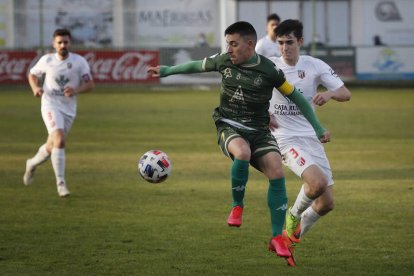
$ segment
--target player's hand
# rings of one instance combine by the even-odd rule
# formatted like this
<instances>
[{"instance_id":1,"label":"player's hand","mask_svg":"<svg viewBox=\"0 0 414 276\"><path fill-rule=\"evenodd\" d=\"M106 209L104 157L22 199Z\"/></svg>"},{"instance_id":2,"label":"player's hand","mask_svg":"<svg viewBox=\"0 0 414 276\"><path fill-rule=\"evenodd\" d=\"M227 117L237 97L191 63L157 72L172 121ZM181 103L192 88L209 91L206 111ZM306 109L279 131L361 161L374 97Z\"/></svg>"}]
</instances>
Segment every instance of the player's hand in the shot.
<instances>
[{"instance_id":1,"label":"player's hand","mask_svg":"<svg viewBox=\"0 0 414 276\"><path fill-rule=\"evenodd\" d=\"M74 89L71 87L66 87L64 90L64 96L69 97L71 97L75 95L76 94L77 94L75 90L76 89Z\"/></svg>"},{"instance_id":2,"label":"player's hand","mask_svg":"<svg viewBox=\"0 0 414 276\"><path fill-rule=\"evenodd\" d=\"M331 98L332 98L333 94L331 91L328 91L324 92L318 93L314 96L313 101L313 103L316 105L321 106L328 102Z\"/></svg>"},{"instance_id":3,"label":"player's hand","mask_svg":"<svg viewBox=\"0 0 414 276\"><path fill-rule=\"evenodd\" d=\"M325 143L330 142L331 136L330 132L327 129L320 138L319 136L319 139L321 143Z\"/></svg>"},{"instance_id":4,"label":"player's hand","mask_svg":"<svg viewBox=\"0 0 414 276\"><path fill-rule=\"evenodd\" d=\"M276 130L279 126L277 122L276 118L273 113L272 115L271 113L270 118L269 127L271 131L272 131Z\"/></svg>"},{"instance_id":5,"label":"player's hand","mask_svg":"<svg viewBox=\"0 0 414 276\"><path fill-rule=\"evenodd\" d=\"M36 97L41 97L43 94L43 88L38 88L33 91L33 95Z\"/></svg>"},{"instance_id":6,"label":"player's hand","mask_svg":"<svg viewBox=\"0 0 414 276\"><path fill-rule=\"evenodd\" d=\"M160 66L153 67L149 66L151 67L148 67L147 72L149 74L153 77L160 77Z\"/></svg>"}]
</instances>

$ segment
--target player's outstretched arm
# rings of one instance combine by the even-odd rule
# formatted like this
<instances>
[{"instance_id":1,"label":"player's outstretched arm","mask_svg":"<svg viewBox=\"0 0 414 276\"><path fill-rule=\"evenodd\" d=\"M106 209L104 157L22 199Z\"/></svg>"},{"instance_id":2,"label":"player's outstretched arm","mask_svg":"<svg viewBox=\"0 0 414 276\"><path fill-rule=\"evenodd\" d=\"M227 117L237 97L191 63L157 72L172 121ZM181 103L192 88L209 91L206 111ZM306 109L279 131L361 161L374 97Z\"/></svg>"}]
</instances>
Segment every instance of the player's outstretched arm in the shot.
<instances>
[{"instance_id":1,"label":"player's outstretched arm","mask_svg":"<svg viewBox=\"0 0 414 276\"><path fill-rule=\"evenodd\" d=\"M177 65L173 66L161 66L149 67L147 71L150 74L154 77L165 77L170 75L179 74L186 74L199 73L203 72L202 67L202 60L197 60L199 61L190 61L190 62Z\"/></svg>"},{"instance_id":2,"label":"player's outstretched arm","mask_svg":"<svg viewBox=\"0 0 414 276\"><path fill-rule=\"evenodd\" d=\"M148 66L147 73L149 74L153 77L160 77L160 66L154 66L156 67L151 66L149 68Z\"/></svg>"},{"instance_id":3,"label":"player's outstretched arm","mask_svg":"<svg viewBox=\"0 0 414 276\"><path fill-rule=\"evenodd\" d=\"M317 135L317 136L322 143L325 143L330 141L330 133L324 128L323 128L316 115L314 111L309 103L301 93L295 88L291 94L287 95L287 97L293 101L298 107L304 116L310 123L314 129Z\"/></svg>"}]
</instances>

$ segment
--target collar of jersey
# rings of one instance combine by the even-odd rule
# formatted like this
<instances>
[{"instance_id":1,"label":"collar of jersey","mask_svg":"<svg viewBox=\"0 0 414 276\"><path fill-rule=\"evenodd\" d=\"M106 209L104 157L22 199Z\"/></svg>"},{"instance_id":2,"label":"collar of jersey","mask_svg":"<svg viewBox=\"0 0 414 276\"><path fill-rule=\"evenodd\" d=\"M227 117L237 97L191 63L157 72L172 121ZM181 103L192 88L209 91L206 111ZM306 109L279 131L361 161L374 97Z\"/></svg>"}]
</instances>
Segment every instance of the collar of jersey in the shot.
<instances>
[{"instance_id":1,"label":"collar of jersey","mask_svg":"<svg viewBox=\"0 0 414 276\"><path fill-rule=\"evenodd\" d=\"M250 67L257 66L260 62L260 56L255 53L252 58L246 61L245 63L241 64L241 66L246 67Z\"/></svg>"},{"instance_id":2,"label":"collar of jersey","mask_svg":"<svg viewBox=\"0 0 414 276\"><path fill-rule=\"evenodd\" d=\"M66 58L62 60L60 59L58 53L55 52L54 54L56 59L61 62L64 62L65 61L69 58L70 54L69 52L67 57L68 58Z\"/></svg>"}]
</instances>

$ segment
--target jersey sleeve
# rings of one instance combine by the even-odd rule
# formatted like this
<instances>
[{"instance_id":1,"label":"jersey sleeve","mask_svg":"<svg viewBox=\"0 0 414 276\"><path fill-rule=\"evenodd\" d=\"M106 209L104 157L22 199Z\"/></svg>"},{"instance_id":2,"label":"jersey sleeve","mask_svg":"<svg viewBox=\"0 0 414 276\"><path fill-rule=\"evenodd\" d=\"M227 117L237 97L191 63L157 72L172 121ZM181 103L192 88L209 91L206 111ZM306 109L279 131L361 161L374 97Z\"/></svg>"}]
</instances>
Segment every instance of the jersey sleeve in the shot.
<instances>
[{"instance_id":1,"label":"jersey sleeve","mask_svg":"<svg viewBox=\"0 0 414 276\"><path fill-rule=\"evenodd\" d=\"M89 64L88 63L85 58L84 58L80 56L79 59L80 57L79 65L80 63L80 75L83 79L84 76L88 76L90 80L91 78L92 80L92 76Z\"/></svg>"},{"instance_id":2,"label":"jersey sleeve","mask_svg":"<svg viewBox=\"0 0 414 276\"><path fill-rule=\"evenodd\" d=\"M293 93L294 89L295 89L294 86L287 81L285 80L283 84L278 87L276 87L278 91L282 93L283 95L287 96Z\"/></svg>"},{"instance_id":3,"label":"jersey sleeve","mask_svg":"<svg viewBox=\"0 0 414 276\"><path fill-rule=\"evenodd\" d=\"M316 133L318 138L321 138L326 130L323 128L316 115L310 104L306 99L298 90L294 89L292 93L288 95L288 98L297 105L300 110L306 119L307 119L314 129Z\"/></svg>"},{"instance_id":4,"label":"jersey sleeve","mask_svg":"<svg viewBox=\"0 0 414 276\"><path fill-rule=\"evenodd\" d=\"M161 66L160 69L160 75L161 77L165 77L170 75L181 74L188 74L199 73L203 72L201 67L202 63L201 59L196 61L192 61L185 63L177 65L171 66Z\"/></svg>"},{"instance_id":5,"label":"jersey sleeve","mask_svg":"<svg viewBox=\"0 0 414 276\"><path fill-rule=\"evenodd\" d=\"M295 89L294 86L287 81L283 72L283 71L276 66L275 65L276 73L274 83L274 87L281 93L286 96L290 95L294 90Z\"/></svg>"},{"instance_id":6,"label":"jersey sleeve","mask_svg":"<svg viewBox=\"0 0 414 276\"><path fill-rule=\"evenodd\" d=\"M315 69L318 71L321 84L326 88L329 90L335 90L339 88L344 85L344 83L331 67L328 64L323 61L319 59L315 59Z\"/></svg>"},{"instance_id":7,"label":"jersey sleeve","mask_svg":"<svg viewBox=\"0 0 414 276\"><path fill-rule=\"evenodd\" d=\"M30 69L29 73L38 77L40 77L46 71L45 67L47 58L47 55L43 55L34 66Z\"/></svg>"},{"instance_id":8,"label":"jersey sleeve","mask_svg":"<svg viewBox=\"0 0 414 276\"><path fill-rule=\"evenodd\" d=\"M215 71L219 71L219 65L224 56L223 55L225 54L216 53L218 54L213 55L209 57L204 58L203 62L202 63L202 70L206 72Z\"/></svg>"}]
</instances>

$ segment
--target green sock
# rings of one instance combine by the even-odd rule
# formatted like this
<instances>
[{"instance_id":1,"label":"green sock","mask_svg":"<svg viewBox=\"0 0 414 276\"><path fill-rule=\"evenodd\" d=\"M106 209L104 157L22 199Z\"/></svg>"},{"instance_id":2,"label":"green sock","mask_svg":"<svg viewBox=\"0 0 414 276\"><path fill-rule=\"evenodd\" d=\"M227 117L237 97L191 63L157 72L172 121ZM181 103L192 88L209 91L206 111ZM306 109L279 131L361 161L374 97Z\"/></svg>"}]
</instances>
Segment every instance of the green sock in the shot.
<instances>
[{"instance_id":1,"label":"green sock","mask_svg":"<svg viewBox=\"0 0 414 276\"><path fill-rule=\"evenodd\" d=\"M234 161L231 170L232 197L233 200L232 205L233 207L237 206L244 207L243 202L245 191L246 186L248 178L249 170L248 172L249 165L249 161L234 159Z\"/></svg>"},{"instance_id":2,"label":"green sock","mask_svg":"<svg viewBox=\"0 0 414 276\"><path fill-rule=\"evenodd\" d=\"M282 233L287 207L287 197L285 185L285 177L277 179L269 180L268 199L268 204L270 211L271 222L272 228L272 237L283 234Z\"/></svg>"}]
</instances>

